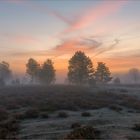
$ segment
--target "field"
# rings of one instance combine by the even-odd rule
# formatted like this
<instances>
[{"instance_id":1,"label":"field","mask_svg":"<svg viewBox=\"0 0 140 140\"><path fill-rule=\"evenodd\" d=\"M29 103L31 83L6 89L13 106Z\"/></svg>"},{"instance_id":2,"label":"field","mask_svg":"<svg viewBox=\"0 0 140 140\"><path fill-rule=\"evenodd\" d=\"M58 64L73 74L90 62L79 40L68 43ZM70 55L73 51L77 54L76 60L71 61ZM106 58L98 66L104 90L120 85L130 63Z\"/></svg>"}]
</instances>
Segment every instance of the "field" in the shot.
<instances>
[{"instance_id":1,"label":"field","mask_svg":"<svg viewBox=\"0 0 140 140\"><path fill-rule=\"evenodd\" d=\"M62 139L75 130L75 127L91 126L96 129L101 133L98 138L103 139L113 139L119 140L124 139L128 140L135 139L140 139L140 85L113 85L90 87L86 87L63 85L55 85L53 86L18 86L0 87L0 114L1 112L0 121L0 138L2 139L6 138L23 139Z\"/></svg>"}]
</instances>

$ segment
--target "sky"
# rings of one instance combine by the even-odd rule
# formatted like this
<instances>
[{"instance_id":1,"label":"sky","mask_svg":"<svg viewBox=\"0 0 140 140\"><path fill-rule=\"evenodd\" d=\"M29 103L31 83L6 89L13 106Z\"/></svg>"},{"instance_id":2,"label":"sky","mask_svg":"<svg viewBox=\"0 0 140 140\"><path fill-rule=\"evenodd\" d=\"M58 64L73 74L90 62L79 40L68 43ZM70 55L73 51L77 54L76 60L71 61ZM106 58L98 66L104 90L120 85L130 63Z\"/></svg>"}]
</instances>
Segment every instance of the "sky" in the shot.
<instances>
[{"instance_id":1,"label":"sky","mask_svg":"<svg viewBox=\"0 0 140 140\"><path fill-rule=\"evenodd\" d=\"M68 61L76 51L83 51L92 59L94 67L96 68L97 62L101 61L106 63L109 67L112 73L125 73L131 68L135 67L140 69L140 15L139 17L140 9L140 1L138 0L66 0L0 0L0 61L6 61L9 63L13 73L23 74L27 71L25 66L29 58L33 58L37 60L41 64L48 58L53 60L55 68L57 72L59 77L65 77L67 72Z\"/></svg>"}]
</instances>

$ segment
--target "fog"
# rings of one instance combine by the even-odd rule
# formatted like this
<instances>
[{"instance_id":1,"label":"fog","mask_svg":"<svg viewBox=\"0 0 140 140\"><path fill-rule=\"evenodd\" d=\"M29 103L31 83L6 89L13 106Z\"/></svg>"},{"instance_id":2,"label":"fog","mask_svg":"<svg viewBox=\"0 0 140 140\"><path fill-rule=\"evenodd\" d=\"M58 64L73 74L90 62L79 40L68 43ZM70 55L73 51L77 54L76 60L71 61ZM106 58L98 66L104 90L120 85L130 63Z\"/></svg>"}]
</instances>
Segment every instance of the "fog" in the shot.
<instances>
[{"instance_id":1,"label":"fog","mask_svg":"<svg viewBox=\"0 0 140 140\"><path fill-rule=\"evenodd\" d=\"M19 75L15 74L17 75L12 75L12 77L10 79L6 80L6 85L18 86L19 85L30 85L35 84L39 85L42 83L35 81L37 82L31 83L31 79L29 75L25 74L26 75L17 74ZM140 84L140 73L138 78L137 81L134 80L132 76L128 73L123 73L125 74L112 74L113 76L112 75L113 79L107 84L114 84L113 81L115 78L119 78L120 80L120 84L130 84L134 85L136 84ZM67 79L66 75L60 75L56 76L56 79L55 84L69 84L68 80Z\"/></svg>"}]
</instances>

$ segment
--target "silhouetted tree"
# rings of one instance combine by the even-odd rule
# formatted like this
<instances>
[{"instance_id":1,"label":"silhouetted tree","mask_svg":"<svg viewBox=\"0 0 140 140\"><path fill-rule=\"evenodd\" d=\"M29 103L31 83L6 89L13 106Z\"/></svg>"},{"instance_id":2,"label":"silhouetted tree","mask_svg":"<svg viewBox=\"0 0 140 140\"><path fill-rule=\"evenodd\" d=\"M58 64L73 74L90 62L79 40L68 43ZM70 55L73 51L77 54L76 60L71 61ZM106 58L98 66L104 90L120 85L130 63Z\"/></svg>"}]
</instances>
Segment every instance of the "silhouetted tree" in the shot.
<instances>
[{"instance_id":1,"label":"silhouetted tree","mask_svg":"<svg viewBox=\"0 0 140 140\"><path fill-rule=\"evenodd\" d=\"M4 61L3 60L0 64L0 86L6 85L5 84L6 80L10 78L11 74L11 72L10 67L8 63Z\"/></svg>"},{"instance_id":2,"label":"silhouetted tree","mask_svg":"<svg viewBox=\"0 0 140 140\"><path fill-rule=\"evenodd\" d=\"M84 52L78 51L74 54L74 56L69 60L68 73L68 79L70 83L79 84L85 84L89 82L89 80L93 78L94 76L94 71L92 62L90 58L86 56Z\"/></svg>"},{"instance_id":3,"label":"silhouetted tree","mask_svg":"<svg viewBox=\"0 0 140 140\"><path fill-rule=\"evenodd\" d=\"M98 83L106 83L110 81L111 81L112 78L111 75L109 68L105 65L106 64L102 62L98 62L98 64L95 74L95 78Z\"/></svg>"},{"instance_id":4,"label":"silhouetted tree","mask_svg":"<svg viewBox=\"0 0 140 140\"><path fill-rule=\"evenodd\" d=\"M37 61L31 58L27 61L29 62L26 64L26 69L27 67L26 71L31 77L31 82L34 82L35 78L36 79L38 75L38 73L40 66L37 62Z\"/></svg>"},{"instance_id":5,"label":"silhouetted tree","mask_svg":"<svg viewBox=\"0 0 140 140\"><path fill-rule=\"evenodd\" d=\"M42 68L40 68L39 73L39 78L40 82L44 83L42 84L48 84L46 85L52 84L55 80L55 69L54 69L52 60L48 59L47 62L46 60L42 66Z\"/></svg>"},{"instance_id":6,"label":"silhouetted tree","mask_svg":"<svg viewBox=\"0 0 140 140\"><path fill-rule=\"evenodd\" d=\"M135 83L137 83L140 78L140 72L137 68L133 68L129 70L129 74L131 78L134 82Z\"/></svg>"},{"instance_id":7,"label":"silhouetted tree","mask_svg":"<svg viewBox=\"0 0 140 140\"><path fill-rule=\"evenodd\" d=\"M116 77L113 81L114 84L120 84L121 82L119 77Z\"/></svg>"}]
</instances>

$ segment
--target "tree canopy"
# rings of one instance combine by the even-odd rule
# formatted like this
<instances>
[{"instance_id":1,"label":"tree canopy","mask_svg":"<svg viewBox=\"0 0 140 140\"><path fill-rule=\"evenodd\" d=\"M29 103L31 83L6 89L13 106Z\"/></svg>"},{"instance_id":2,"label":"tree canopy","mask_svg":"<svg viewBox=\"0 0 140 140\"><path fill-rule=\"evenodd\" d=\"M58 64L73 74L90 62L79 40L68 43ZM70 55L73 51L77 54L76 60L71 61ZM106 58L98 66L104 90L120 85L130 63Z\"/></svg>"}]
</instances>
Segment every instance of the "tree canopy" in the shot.
<instances>
[{"instance_id":1,"label":"tree canopy","mask_svg":"<svg viewBox=\"0 0 140 140\"><path fill-rule=\"evenodd\" d=\"M27 61L29 62L26 64L27 69L26 71L31 77L31 81L34 82L34 81L39 82L43 84L50 84L54 82L55 80L55 69L54 69L52 60L48 59L42 64L44 65L41 65L35 60L31 58Z\"/></svg>"},{"instance_id":2,"label":"tree canopy","mask_svg":"<svg viewBox=\"0 0 140 140\"><path fill-rule=\"evenodd\" d=\"M114 84L120 84L121 82L120 78L118 77L116 77L113 81Z\"/></svg>"},{"instance_id":3,"label":"tree canopy","mask_svg":"<svg viewBox=\"0 0 140 140\"><path fill-rule=\"evenodd\" d=\"M37 76L40 66L37 61L32 58L31 57L28 61L27 65L26 63L26 69L27 67L26 71L31 77L31 82L35 82L34 81L37 77Z\"/></svg>"},{"instance_id":4,"label":"tree canopy","mask_svg":"<svg viewBox=\"0 0 140 140\"><path fill-rule=\"evenodd\" d=\"M95 74L95 80L99 83L106 83L110 81L111 81L112 78L111 75L109 68L107 67L105 63L101 62L98 62L98 64Z\"/></svg>"},{"instance_id":5,"label":"tree canopy","mask_svg":"<svg viewBox=\"0 0 140 140\"><path fill-rule=\"evenodd\" d=\"M7 79L10 78L11 74L10 66L7 62L3 61L0 63L0 84L3 85L4 85Z\"/></svg>"},{"instance_id":6,"label":"tree canopy","mask_svg":"<svg viewBox=\"0 0 140 140\"><path fill-rule=\"evenodd\" d=\"M52 60L48 59L43 63L43 64L39 71L39 80L44 84L50 84L54 82L55 80L55 69L54 69Z\"/></svg>"},{"instance_id":7,"label":"tree canopy","mask_svg":"<svg viewBox=\"0 0 140 140\"><path fill-rule=\"evenodd\" d=\"M91 59L87 56L86 56L84 52L78 51L72 56L73 57L69 60L68 73L68 79L70 83L77 84L86 84L89 80L90 79L94 76L94 72L93 65Z\"/></svg>"}]
</instances>

